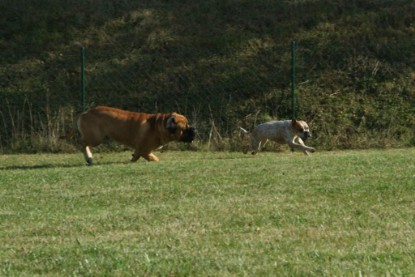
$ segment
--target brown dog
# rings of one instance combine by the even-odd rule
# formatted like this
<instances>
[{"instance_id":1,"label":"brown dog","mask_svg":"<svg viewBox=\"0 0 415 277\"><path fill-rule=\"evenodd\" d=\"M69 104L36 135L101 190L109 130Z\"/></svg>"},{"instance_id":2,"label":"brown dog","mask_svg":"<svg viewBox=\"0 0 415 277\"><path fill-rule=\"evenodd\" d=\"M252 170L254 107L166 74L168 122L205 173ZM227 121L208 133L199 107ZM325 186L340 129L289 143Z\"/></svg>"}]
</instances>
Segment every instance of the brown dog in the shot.
<instances>
[{"instance_id":1,"label":"brown dog","mask_svg":"<svg viewBox=\"0 0 415 277\"><path fill-rule=\"evenodd\" d=\"M124 145L131 147L135 150L131 160L133 163L142 157L149 161L156 161L160 160L151 152L159 147L171 141L192 142L195 136L195 129L189 125L186 117L176 113L157 114L137 113L104 106L98 106L87 111L81 114L77 122L77 126L81 136L81 141L83 145L83 151L87 164L92 165L92 158L91 147L97 146L102 143L104 137L108 137L113 140Z\"/></svg>"}]
</instances>

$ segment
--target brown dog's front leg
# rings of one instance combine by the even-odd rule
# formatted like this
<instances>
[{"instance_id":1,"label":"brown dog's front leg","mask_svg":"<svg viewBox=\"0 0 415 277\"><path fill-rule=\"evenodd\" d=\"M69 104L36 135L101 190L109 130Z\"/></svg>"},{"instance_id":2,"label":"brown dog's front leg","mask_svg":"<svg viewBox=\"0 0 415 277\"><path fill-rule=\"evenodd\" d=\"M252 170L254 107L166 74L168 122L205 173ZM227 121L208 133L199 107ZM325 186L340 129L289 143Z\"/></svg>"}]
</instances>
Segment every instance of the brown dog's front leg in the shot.
<instances>
[{"instance_id":1,"label":"brown dog's front leg","mask_svg":"<svg viewBox=\"0 0 415 277\"><path fill-rule=\"evenodd\" d=\"M153 161L158 162L159 160L159 158L152 153L148 153L150 154L144 155L142 156L148 161Z\"/></svg>"},{"instance_id":2,"label":"brown dog's front leg","mask_svg":"<svg viewBox=\"0 0 415 277\"><path fill-rule=\"evenodd\" d=\"M136 162L140 157L140 156L137 150L132 154L131 162Z\"/></svg>"},{"instance_id":3,"label":"brown dog's front leg","mask_svg":"<svg viewBox=\"0 0 415 277\"><path fill-rule=\"evenodd\" d=\"M158 157L153 154L154 153L144 154L140 153L136 150L133 154L131 160L131 162L136 162L141 156L148 161L159 161Z\"/></svg>"}]
</instances>

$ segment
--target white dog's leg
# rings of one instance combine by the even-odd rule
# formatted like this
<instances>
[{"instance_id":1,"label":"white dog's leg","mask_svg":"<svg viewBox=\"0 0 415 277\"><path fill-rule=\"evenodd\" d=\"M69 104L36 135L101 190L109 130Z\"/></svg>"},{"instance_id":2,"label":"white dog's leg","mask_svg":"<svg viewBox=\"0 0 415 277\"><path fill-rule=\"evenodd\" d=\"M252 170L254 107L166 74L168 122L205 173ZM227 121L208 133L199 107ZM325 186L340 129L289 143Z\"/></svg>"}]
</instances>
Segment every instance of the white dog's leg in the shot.
<instances>
[{"instance_id":1,"label":"white dog's leg","mask_svg":"<svg viewBox=\"0 0 415 277\"><path fill-rule=\"evenodd\" d=\"M259 145L258 151L261 151L265 146L268 141L268 139L262 139Z\"/></svg>"},{"instance_id":2,"label":"white dog's leg","mask_svg":"<svg viewBox=\"0 0 415 277\"><path fill-rule=\"evenodd\" d=\"M315 148L306 146L303 141L300 137L298 137L298 141L303 147L303 152L307 155L309 155L309 152L313 153L314 151L315 153Z\"/></svg>"},{"instance_id":3,"label":"white dog's leg","mask_svg":"<svg viewBox=\"0 0 415 277\"><path fill-rule=\"evenodd\" d=\"M257 154L257 152L261 151L261 150L265 145L268 140L269 139L259 139L261 140L254 138L251 145L252 152L252 156L253 155Z\"/></svg>"},{"instance_id":4,"label":"white dog's leg","mask_svg":"<svg viewBox=\"0 0 415 277\"><path fill-rule=\"evenodd\" d=\"M309 155L309 151L310 152L312 153L316 151L315 150L313 147L309 147L305 145L302 139L298 137L296 137L288 143L291 148L292 149L294 150L295 149L303 151L304 154ZM298 142L297 144L295 141L296 139Z\"/></svg>"}]
</instances>

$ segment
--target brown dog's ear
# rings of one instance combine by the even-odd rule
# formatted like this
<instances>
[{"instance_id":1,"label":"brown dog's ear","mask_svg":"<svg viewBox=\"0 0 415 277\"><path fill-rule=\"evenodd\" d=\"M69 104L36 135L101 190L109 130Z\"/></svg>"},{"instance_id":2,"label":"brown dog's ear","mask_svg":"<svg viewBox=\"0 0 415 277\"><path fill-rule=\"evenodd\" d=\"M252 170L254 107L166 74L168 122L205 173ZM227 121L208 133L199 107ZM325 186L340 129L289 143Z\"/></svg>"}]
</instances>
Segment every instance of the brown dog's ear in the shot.
<instances>
[{"instance_id":1,"label":"brown dog's ear","mask_svg":"<svg viewBox=\"0 0 415 277\"><path fill-rule=\"evenodd\" d=\"M174 114L170 116L167 120L167 125L166 127L169 132L173 134L176 132L177 126L176 122L175 121L176 117Z\"/></svg>"}]
</instances>

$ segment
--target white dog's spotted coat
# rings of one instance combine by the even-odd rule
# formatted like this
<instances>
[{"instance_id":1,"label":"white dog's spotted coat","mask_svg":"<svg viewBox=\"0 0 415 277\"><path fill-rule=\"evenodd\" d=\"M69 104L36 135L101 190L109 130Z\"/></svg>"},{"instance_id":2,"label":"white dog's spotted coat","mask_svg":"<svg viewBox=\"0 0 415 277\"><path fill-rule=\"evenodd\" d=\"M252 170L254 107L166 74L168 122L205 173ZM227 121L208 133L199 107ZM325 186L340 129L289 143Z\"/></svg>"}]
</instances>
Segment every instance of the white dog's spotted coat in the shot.
<instances>
[{"instance_id":1,"label":"white dog's spotted coat","mask_svg":"<svg viewBox=\"0 0 415 277\"><path fill-rule=\"evenodd\" d=\"M314 147L309 147L304 144L304 142L307 138L311 137L311 133L308 125L305 121L295 120L286 120L284 121L272 121L257 125L254 129L250 135L251 139L250 144L244 146L242 151L246 154L250 149L252 152L252 154L256 154L265 144L268 140L273 141L279 143L287 143L292 150L300 150L304 152L304 154L308 154L315 151ZM247 130L240 128L245 134L250 134Z\"/></svg>"}]
</instances>

